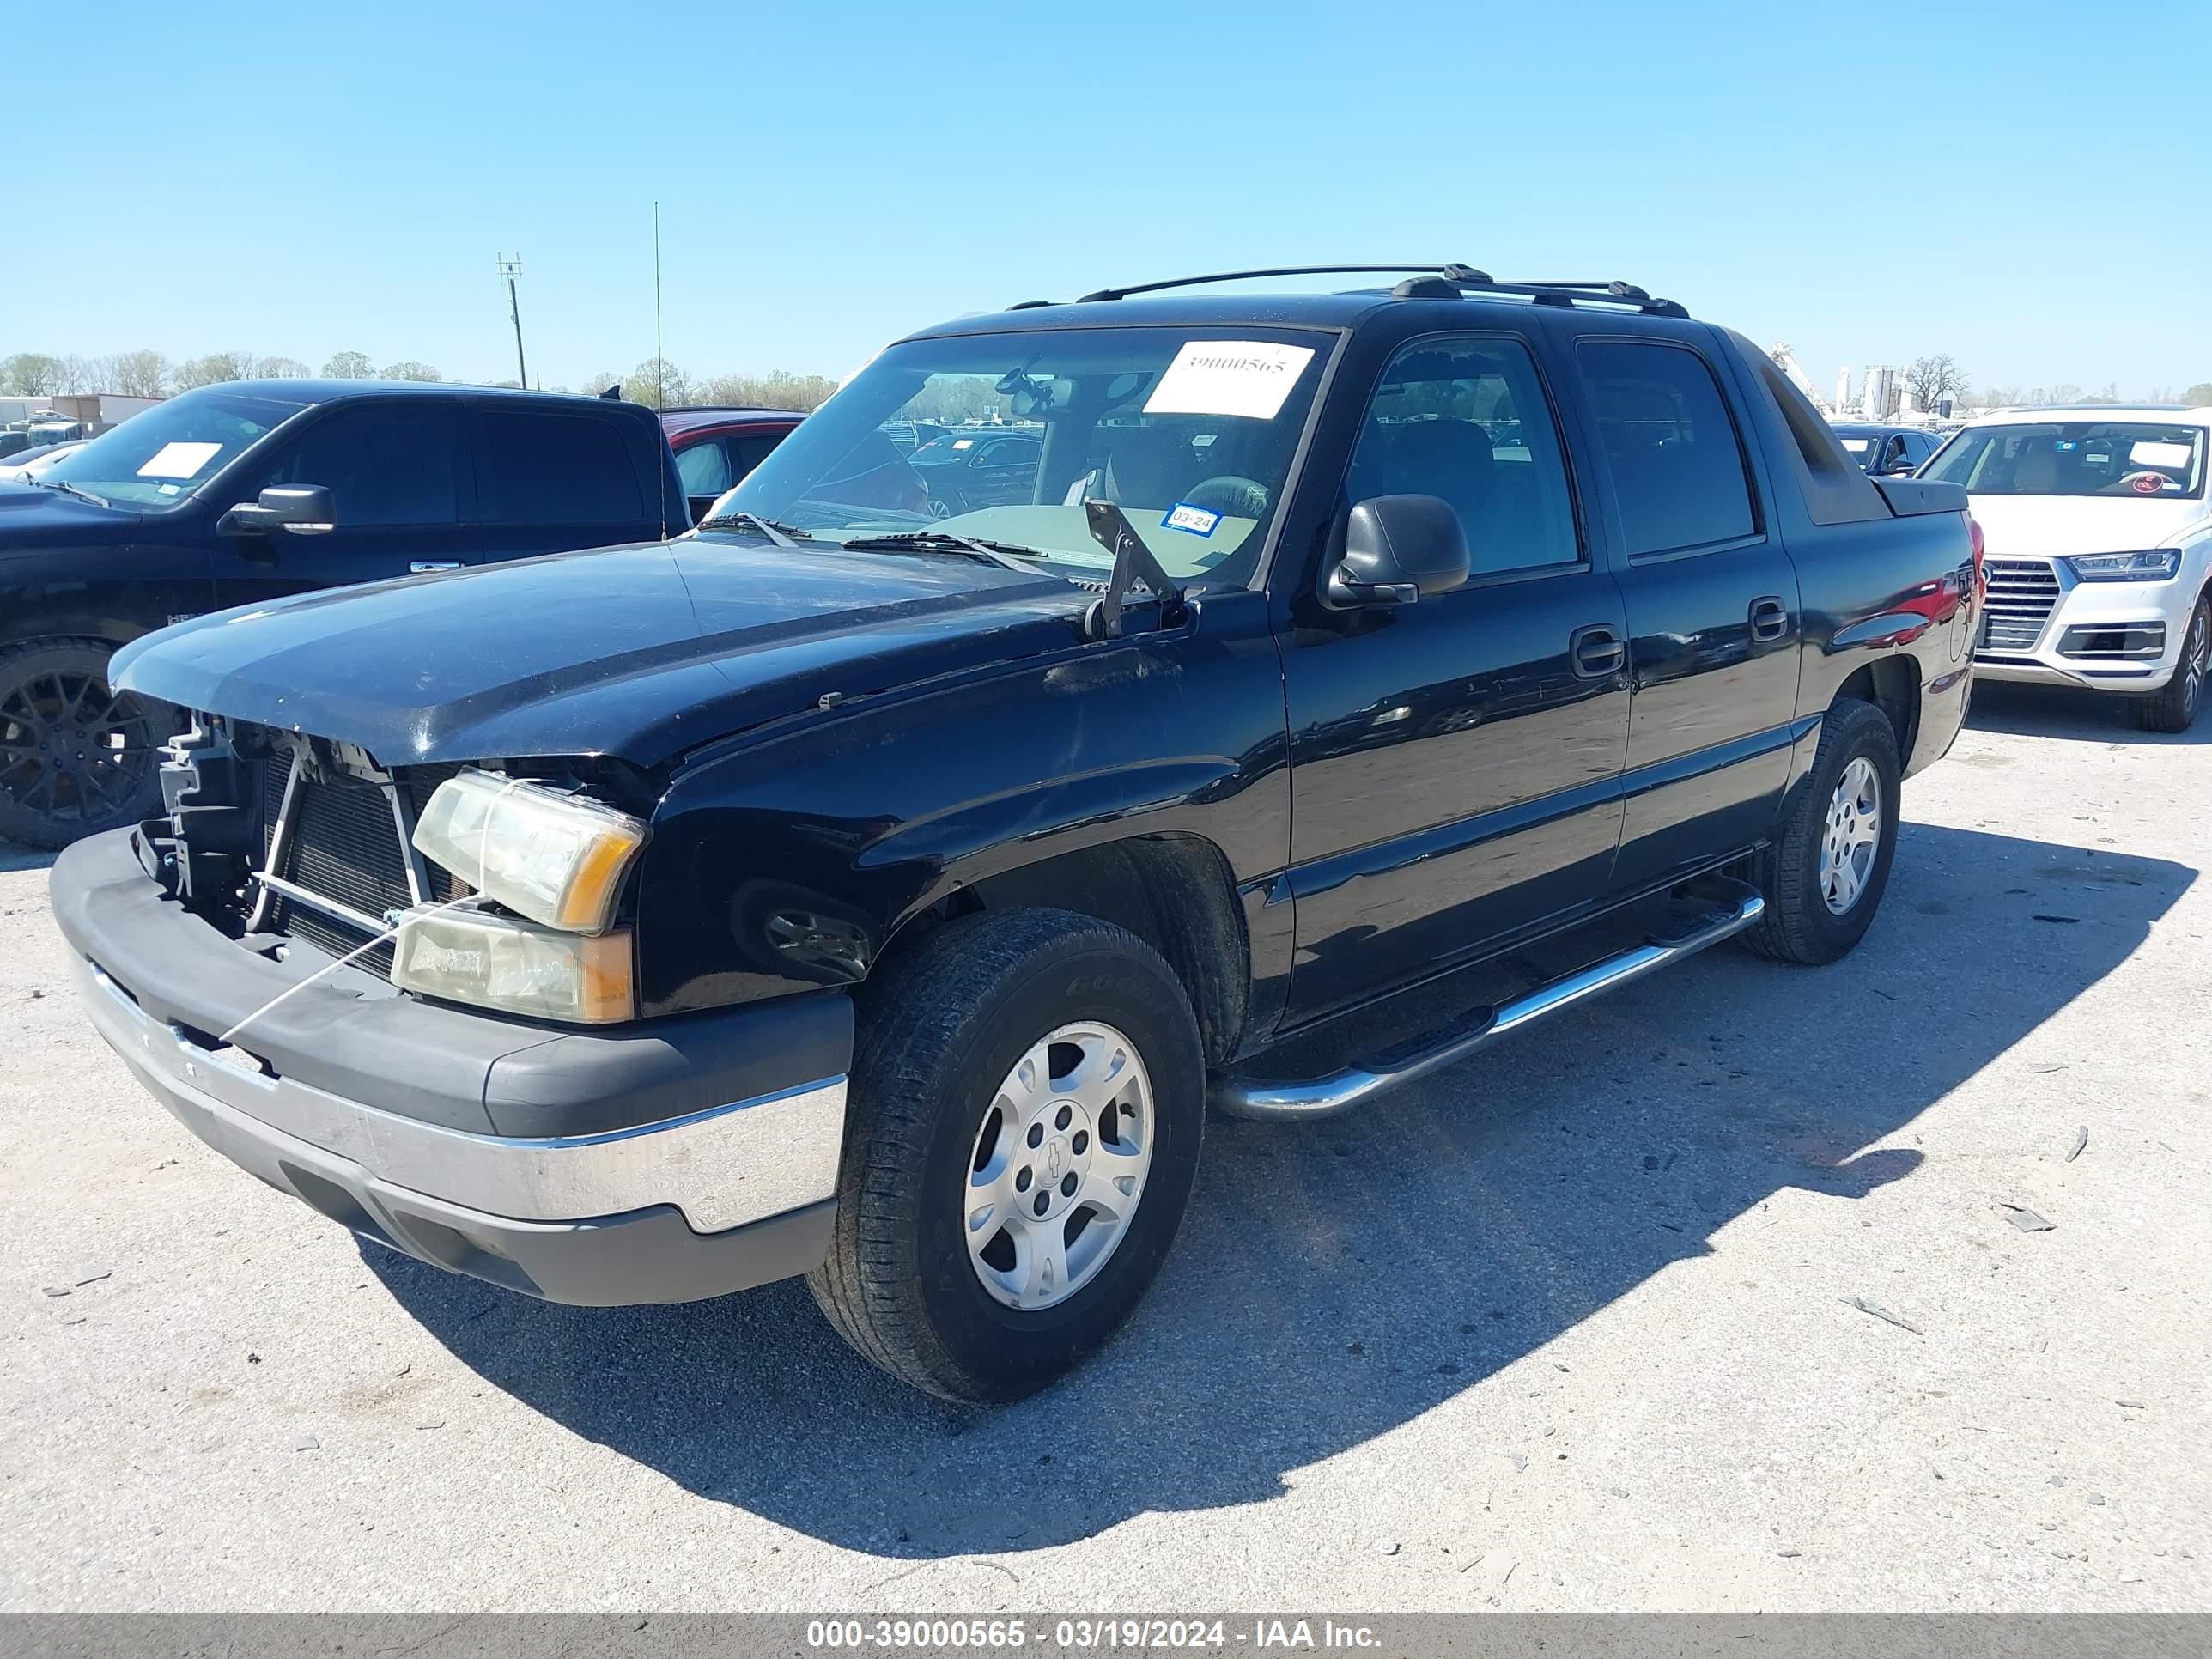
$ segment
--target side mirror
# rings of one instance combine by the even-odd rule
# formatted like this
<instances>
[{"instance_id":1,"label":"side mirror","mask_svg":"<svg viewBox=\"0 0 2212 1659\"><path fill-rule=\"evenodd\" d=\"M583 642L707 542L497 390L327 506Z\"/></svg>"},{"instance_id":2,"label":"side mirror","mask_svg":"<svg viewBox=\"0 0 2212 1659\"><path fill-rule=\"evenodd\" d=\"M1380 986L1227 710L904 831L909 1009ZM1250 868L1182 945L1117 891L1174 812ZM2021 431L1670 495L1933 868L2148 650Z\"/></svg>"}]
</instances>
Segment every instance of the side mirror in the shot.
<instances>
[{"instance_id":1,"label":"side mirror","mask_svg":"<svg viewBox=\"0 0 2212 1659\"><path fill-rule=\"evenodd\" d=\"M1911 477L1917 470L1917 464L1909 459L1900 458L1882 470L1882 476L1899 477Z\"/></svg>"},{"instance_id":2,"label":"side mirror","mask_svg":"<svg viewBox=\"0 0 2212 1659\"><path fill-rule=\"evenodd\" d=\"M1407 494L1373 497L1353 506L1346 527L1342 556L1325 583L1325 600L1334 608L1407 604L1452 591L1466 583L1470 571L1470 555L1458 516L1447 502L1431 495Z\"/></svg>"},{"instance_id":3,"label":"side mirror","mask_svg":"<svg viewBox=\"0 0 2212 1659\"><path fill-rule=\"evenodd\" d=\"M239 503L223 514L216 526L220 533L245 536L269 535L280 529L301 535L325 533L337 527L332 495L326 486L275 486L261 491L257 503Z\"/></svg>"}]
</instances>

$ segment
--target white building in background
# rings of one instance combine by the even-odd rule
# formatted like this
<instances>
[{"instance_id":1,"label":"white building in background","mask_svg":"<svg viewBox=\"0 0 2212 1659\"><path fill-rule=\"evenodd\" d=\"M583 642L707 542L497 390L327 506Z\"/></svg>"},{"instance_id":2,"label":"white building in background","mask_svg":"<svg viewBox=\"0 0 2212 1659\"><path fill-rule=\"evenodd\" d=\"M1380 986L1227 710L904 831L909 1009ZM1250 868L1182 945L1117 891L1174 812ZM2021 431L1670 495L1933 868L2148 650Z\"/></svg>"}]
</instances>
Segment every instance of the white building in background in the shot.
<instances>
[{"instance_id":1,"label":"white building in background","mask_svg":"<svg viewBox=\"0 0 2212 1659\"><path fill-rule=\"evenodd\" d=\"M1839 369L1832 408L1840 414L1850 409L1851 371L1847 364Z\"/></svg>"}]
</instances>

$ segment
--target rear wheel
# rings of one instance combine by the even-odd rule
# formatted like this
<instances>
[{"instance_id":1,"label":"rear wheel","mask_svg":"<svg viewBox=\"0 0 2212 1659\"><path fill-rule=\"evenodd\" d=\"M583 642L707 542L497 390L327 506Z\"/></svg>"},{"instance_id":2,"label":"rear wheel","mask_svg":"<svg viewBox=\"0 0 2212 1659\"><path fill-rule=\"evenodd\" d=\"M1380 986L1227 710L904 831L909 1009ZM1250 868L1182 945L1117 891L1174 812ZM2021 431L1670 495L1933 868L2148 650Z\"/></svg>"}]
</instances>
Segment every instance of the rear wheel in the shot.
<instances>
[{"instance_id":1,"label":"rear wheel","mask_svg":"<svg viewBox=\"0 0 2212 1659\"><path fill-rule=\"evenodd\" d=\"M2209 667L2212 667L2212 593L2201 595L2191 614L2179 660L2171 678L2160 693L2131 700L2131 715L2139 729L2171 733L2185 732L2193 725L2200 708Z\"/></svg>"},{"instance_id":2,"label":"rear wheel","mask_svg":"<svg viewBox=\"0 0 2212 1659\"><path fill-rule=\"evenodd\" d=\"M1204 1068L1196 1024L1180 982L1155 951L1126 931L1073 913L1041 910L975 916L950 925L901 963L872 991L854 1070L832 1251L808 1284L830 1321L866 1357L914 1386L951 1400L1016 1399L1054 1381L1111 1335L1149 1286L1180 1224L1195 1173L1203 1115Z\"/></svg>"},{"instance_id":3,"label":"rear wheel","mask_svg":"<svg viewBox=\"0 0 2212 1659\"><path fill-rule=\"evenodd\" d=\"M159 805L159 747L177 728L167 707L113 690L106 677L112 646L101 640L70 636L34 639L0 648L0 837L41 848L58 848L88 836L138 822Z\"/></svg>"},{"instance_id":4,"label":"rear wheel","mask_svg":"<svg viewBox=\"0 0 2212 1659\"><path fill-rule=\"evenodd\" d=\"M1789 809L1781 835L1754 862L1753 879L1767 901L1760 922L1741 937L1750 948L1770 957L1809 964L1832 963L1854 948L1870 924L1886 887L1898 833L1900 763L1893 730L1879 708L1846 698L1828 710L1812 769Z\"/></svg>"}]
</instances>

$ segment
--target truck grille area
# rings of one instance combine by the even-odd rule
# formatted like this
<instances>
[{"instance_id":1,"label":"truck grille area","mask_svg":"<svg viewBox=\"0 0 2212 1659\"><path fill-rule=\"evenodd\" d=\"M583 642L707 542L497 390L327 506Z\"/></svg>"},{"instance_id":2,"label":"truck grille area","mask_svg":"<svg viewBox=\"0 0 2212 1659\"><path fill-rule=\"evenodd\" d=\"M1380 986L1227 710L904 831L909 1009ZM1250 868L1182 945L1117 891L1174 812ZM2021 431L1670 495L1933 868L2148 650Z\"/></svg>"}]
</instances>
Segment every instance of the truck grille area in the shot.
<instances>
[{"instance_id":1,"label":"truck grille area","mask_svg":"<svg viewBox=\"0 0 2212 1659\"><path fill-rule=\"evenodd\" d=\"M2033 651L2042 635L2061 592L2053 565L2041 560L1987 558L1984 565L1988 586L1986 611L1977 650L1983 653L2014 653Z\"/></svg>"},{"instance_id":2,"label":"truck grille area","mask_svg":"<svg viewBox=\"0 0 2212 1659\"><path fill-rule=\"evenodd\" d=\"M380 783L356 777L302 775L295 789L290 786L292 762L279 758L264 767L262 869L313 896L313 899L272 890L264 924L265 931L296 936L327 951L343 955L366 943L375 932L342 913L380 921L387 911L416 902L404 841L391 791ZM452 765L412 769L398 777L410 823L438 785L460 769ZM451 874L425 862L423 898L443 902L454 896ZM392 953L388 944L366 954L360 962L379 972L388 972ZM291 797L289 825L283 823L288 789Z\"/></svg>"}]
</instances>

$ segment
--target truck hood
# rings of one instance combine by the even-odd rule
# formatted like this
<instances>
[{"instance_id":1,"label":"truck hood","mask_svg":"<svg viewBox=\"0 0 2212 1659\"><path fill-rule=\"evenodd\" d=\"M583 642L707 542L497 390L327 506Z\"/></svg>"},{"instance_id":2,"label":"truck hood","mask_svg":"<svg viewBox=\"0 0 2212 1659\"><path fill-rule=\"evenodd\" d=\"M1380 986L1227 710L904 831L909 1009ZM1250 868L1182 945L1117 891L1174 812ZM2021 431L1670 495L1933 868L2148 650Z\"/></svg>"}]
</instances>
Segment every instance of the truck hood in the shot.
<instances>
[{"instance_id":1,"label":"truck hood","mask_svg":"<svg viewBox=\"0 0 2212 1659\"><path fill-rule=\"evenodd\" d=\"M1971 514L1984 529L1988 556L2048 556L2148 550L2169 544L2207 514L2203 501L2014 495L1973 494L1969 496Z\"/></svg>"},{"instance_id":2,"label":"truck hood","mask_svg":"<svg viewBox=\"0 0 2212 1659\"><path fill-rule=\"evenodd\" d=\"M827 694L854 696L970 667L1072 647L1088 592L1060 580L957 558L776 548L712 535L550 557L321 592L204 617L145 637L115 657L119 686L188 708L360 744L384 764L606 754L655 767L699 744L816 703Z\"/></svg>"},{"instance_id":3,"label":"truck hood","mask_svg":"<svg viewBox=\"0 0 2212 1659\"><path fill-rule=\"evenodd\" d=\"M40 552L58 545L111 542L127 538L142 516L126 509L100 507L63 491L0 477L0 562L15 554Z\"/></svg>"}]
</instances>

